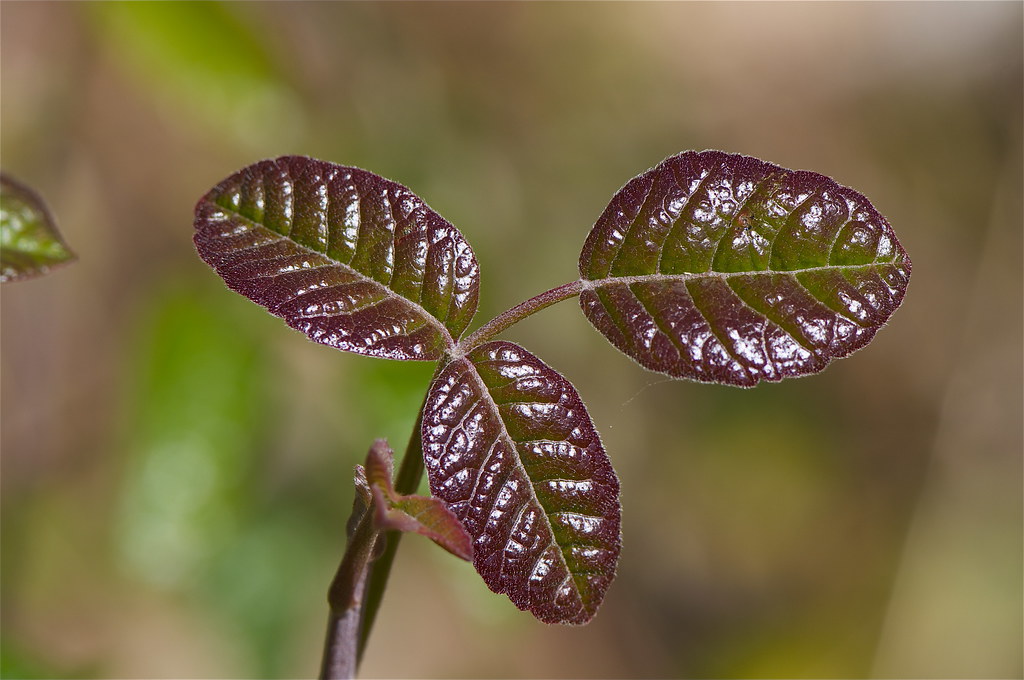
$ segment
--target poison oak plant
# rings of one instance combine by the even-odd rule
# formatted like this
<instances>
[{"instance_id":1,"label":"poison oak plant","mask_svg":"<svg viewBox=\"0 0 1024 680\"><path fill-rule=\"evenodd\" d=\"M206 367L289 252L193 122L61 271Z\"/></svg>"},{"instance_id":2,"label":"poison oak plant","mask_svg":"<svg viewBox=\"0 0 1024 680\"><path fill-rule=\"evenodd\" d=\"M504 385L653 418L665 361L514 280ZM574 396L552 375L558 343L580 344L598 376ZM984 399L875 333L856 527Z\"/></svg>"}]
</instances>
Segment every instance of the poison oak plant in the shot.
<instances>
[{"instance_id":1,"label":"poison oak plant","mask_svg":"<svg viewBox=\"0 0 1024 680\"><path fill-rule=\"evenodd\" d=\"M5 283L43 275L54 267L73 261L75 257L62 238L45 204L36 192L4 173L0 173L0 282Z\"/></svg>"},{"instance_id":2,"label":"poison oak plant","mask_svg":"<svg viewBox=\"0 0 1024 680\"><path fill-rule=\"evenodd\" d=\"M397 477L392 479L392 453L384 441L375 442L355 479L357 490L346 553L329 591L330 619L322 672L325 677L353 676L380 601L401 530L422 532L456 555L471 560L487 585L546 623L582 624L593 618L615 574L620 548L619 483L583 401L568 380L518 344L493 339L504 330L542 308L578 295L585 316L613 345L648 369L679 378L745 387L812 373L866 345L902 302L912 265L888 223L862 195L814 172L787 170L758 159L716 151L688 152L672 156L619 189L586 238L579 261L580 278L527 300L466 335L478 303L479 264L463 235L404 186L360 169L294 156L256 163L223 180L196 206L194 242L201 257L233 288L321 344L374 357L438 362ZM414 496L425 467L433 498Z\"/></svg>"}]
</instances>

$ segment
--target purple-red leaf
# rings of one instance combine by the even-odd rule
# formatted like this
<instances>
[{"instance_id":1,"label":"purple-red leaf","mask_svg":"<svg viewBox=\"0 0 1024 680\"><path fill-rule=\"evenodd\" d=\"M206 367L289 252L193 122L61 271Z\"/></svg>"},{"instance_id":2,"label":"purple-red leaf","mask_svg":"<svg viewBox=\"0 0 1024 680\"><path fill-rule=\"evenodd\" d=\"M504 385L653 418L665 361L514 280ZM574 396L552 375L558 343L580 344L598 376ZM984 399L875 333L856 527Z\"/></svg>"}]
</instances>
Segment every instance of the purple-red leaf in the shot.
<instances>
[{"instance_id":1,"label":"purple-red leaf","mask_svg":"<svg viewBox=\"0 0 1024 680\"><path fill-rule=\"evenodd\" d=\"M886 220L863 195L814 172L789 170L751 157L712 151L677 154L630 181L613 198L587 238L579 261L583 287L580 302L586 316L615 346L647 368L679 378L744 386L812 373L866 345L904 299L912 264Z\"/></svg>"},{"instance_id":2,"label":"purple-red leaf","mask_svg":"<svg viewBox=\"0 0 1024 680\"><path fill-rule=\"evenodd\" d=\"M472 540L460 522L442 500L423 496L398 494L393 487L393 452L384 440L376 440L368 454L364 469L357 466L356 477L357 492L361 493L364 488L369 490L375 510L375 524L378 529L418 533L427 537L452 554L466 560L472 560Z\"/></svg>"},{"instance_id":3,"label":"purple-red leaf","mask_svg":"<svg viewBox=\"0 0 1024 680\"><path fill-rule=\"evenodd\" d=\"M454 514L439 499L418 495L400 496L391 502L390 506L378 505L377 526L383 529L418 533L427 537L452 554L464 560L471 561L473 557L473 546L471 538ZM373 490L378 503L382 500L380 487L374 486Z\"/></svg>"},{"instance_id":4,"label":"purple-red leaf","mask_svg":"<svg viewBox=\"0 0 1024 680\"><path fill-rule=\"evenodd\" d=\"M362 478L365 482L367 489L375 485L385 489L390 499L396 495L393 487L394 453L385 439L377 439L369 449L363 470ZM360 485L358 481L361 476L357 475L357 489Z\"/></svg>"},{"instance_id":5,"label":"purple-red leaf","mask_svg":"<svg viewBox=\"0 0 1024 680\"><path fill-rule=\"evenodd\" d=\"M423 411L422 436L424 457L433 495L446 501L474 540L474 565L492 591L506 593L517 607L528 610L543 622L580 624L591 620L613 578L620 548L619 484L583 402L569 381L524 349L510 342L489 342L447 365L432 385Z\"/></svg>"},{"instance_id":6,"label":"purple-red leaf","mask_svg":"<svg viewBox=\"0 0 1024 680\"><path fill-rule=\"evenodd\" d=\"M201 257L216 270L230 288L261 305L319 343L362 354L391 359L434 360L453 346L472 318L477 306L479 271L473 252L461 234L406 187L369 172L303 157L291 156L256 163L223 180L196 205L194 242Z\"/></svg>"}]
</instances>

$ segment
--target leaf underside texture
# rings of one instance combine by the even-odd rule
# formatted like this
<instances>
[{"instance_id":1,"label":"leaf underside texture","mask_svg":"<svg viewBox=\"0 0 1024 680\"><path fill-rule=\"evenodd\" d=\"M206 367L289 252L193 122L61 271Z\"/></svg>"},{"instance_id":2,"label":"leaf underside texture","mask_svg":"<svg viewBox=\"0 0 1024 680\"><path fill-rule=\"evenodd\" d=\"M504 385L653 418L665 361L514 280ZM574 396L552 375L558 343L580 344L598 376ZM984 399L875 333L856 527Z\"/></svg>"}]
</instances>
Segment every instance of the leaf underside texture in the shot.
<instances>
[{"instance_id":1,"label":"leaf underside texture","mask_svg":"<svg viewBox=\"0 0 1024 680\"><path fill-rule=\"evenodd\" d=\"M501 341L486 343L447 365L432 385L424 408L422 428L423 452L432 494L446 501L474 540L474 565L492 591L506 594L518 608L528 610L543 622L581 624L592 618L613 578L620 548L619 484L583 402L566 379L518 345Z\"/></svg>"},{"instance_id":2,"label":"leaf underside texture","mask_svg":"<svg viewBox=\"0 0 1024 680\"><path fill-rule=\"evenodd\" d=\"M0 173L0 282L14 281L41 275L53 267L75 260L75 256L66 245L44 203L35 191L6 175Z\"/></svg>"},{"instance_id":3,"label":"leaf underside texture","mask_svg":"<svg viewBox=\"0 0 1024 680\"><path fill-rule=\"evenodd\" d=\"M579 261L583 287L579 300L587 319L617 347L645 367L677 378L744 386L812 373L866 345L902 302L910 278L911 262L890 226L863 195L814 172L789 170L754 158L717 151L690 152L673 156L627 183L613 198L587 238Z\"/></svg>"},{"instance_id":4,"label":"leaf underside texture","mask_svg":"<svg viewBox=\"0 0 1024 680\"><path fill-rule=\"evenodd\" d=\"M317 342L355 353L390 359L435 360L452 347L471 320L477 306L479 271L472 249L457 230L404 186L360 169L297 156L287 156L250 165L217 185L196 205L194 242L200 255L232 289L264 307Z\"/></svg>"}]
</instances>

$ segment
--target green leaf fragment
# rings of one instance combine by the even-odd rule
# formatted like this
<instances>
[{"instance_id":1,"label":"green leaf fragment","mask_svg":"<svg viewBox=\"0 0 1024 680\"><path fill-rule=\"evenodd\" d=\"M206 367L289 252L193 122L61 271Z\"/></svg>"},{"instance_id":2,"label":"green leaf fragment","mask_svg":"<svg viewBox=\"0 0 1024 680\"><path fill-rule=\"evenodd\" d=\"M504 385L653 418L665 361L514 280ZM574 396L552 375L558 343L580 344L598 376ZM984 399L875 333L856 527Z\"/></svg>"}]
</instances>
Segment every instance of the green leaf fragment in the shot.
<instances>
[{"instance_id":1,"label":"green leaf fragment","mask_svg":"<svg viewBox=\"0 0 1024 680\"><path fill-rule=\"evenodd\" d=\"M42 275L53 267L72 261L76 257L66 245L41 198L32 190L4 174L0 174L0 282L12 281Z\"/></svg>"}]
</instances>

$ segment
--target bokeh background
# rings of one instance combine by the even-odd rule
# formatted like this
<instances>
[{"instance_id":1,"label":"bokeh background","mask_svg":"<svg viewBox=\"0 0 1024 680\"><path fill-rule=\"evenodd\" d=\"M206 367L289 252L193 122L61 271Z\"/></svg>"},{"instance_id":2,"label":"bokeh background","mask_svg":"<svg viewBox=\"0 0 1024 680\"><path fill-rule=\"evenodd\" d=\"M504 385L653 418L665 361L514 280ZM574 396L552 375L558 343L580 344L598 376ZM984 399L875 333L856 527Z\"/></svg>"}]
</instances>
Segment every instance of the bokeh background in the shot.
<instances>
[{"instance_id":1,"label":"bokeh background","mask_svg":"<svg viewBox=\"0 0 1024 680\"><path fill-rule=\"evenodd\" d=\"M475 249L483 274L479 322L540 291L571 280L586 233L613 193L630 178L682 149L718 148L824 173L865 193L890 220L915 263L906 302L870 347L816 376L748 391L673 381L646 372L616 352L567 301L506 332L576 382L623 482L624 546L618 577L594 623L582 628L546 627L487 590L469 567L416 536L405 539L363 668L365 677L1022 677L1022 3L487 3L4 3L1 8L2 168L40 191L80 260L46 277L3 287L2 296L2 677L303 677L318 672L328 583L343 550L353 467L378 435L403 448L432 366L362 359L313 344L223 286L191 248L192 206L218 180L258 159L296 152L372 170L407 185L462 230Z\"/></svg>"}]
</instances>

